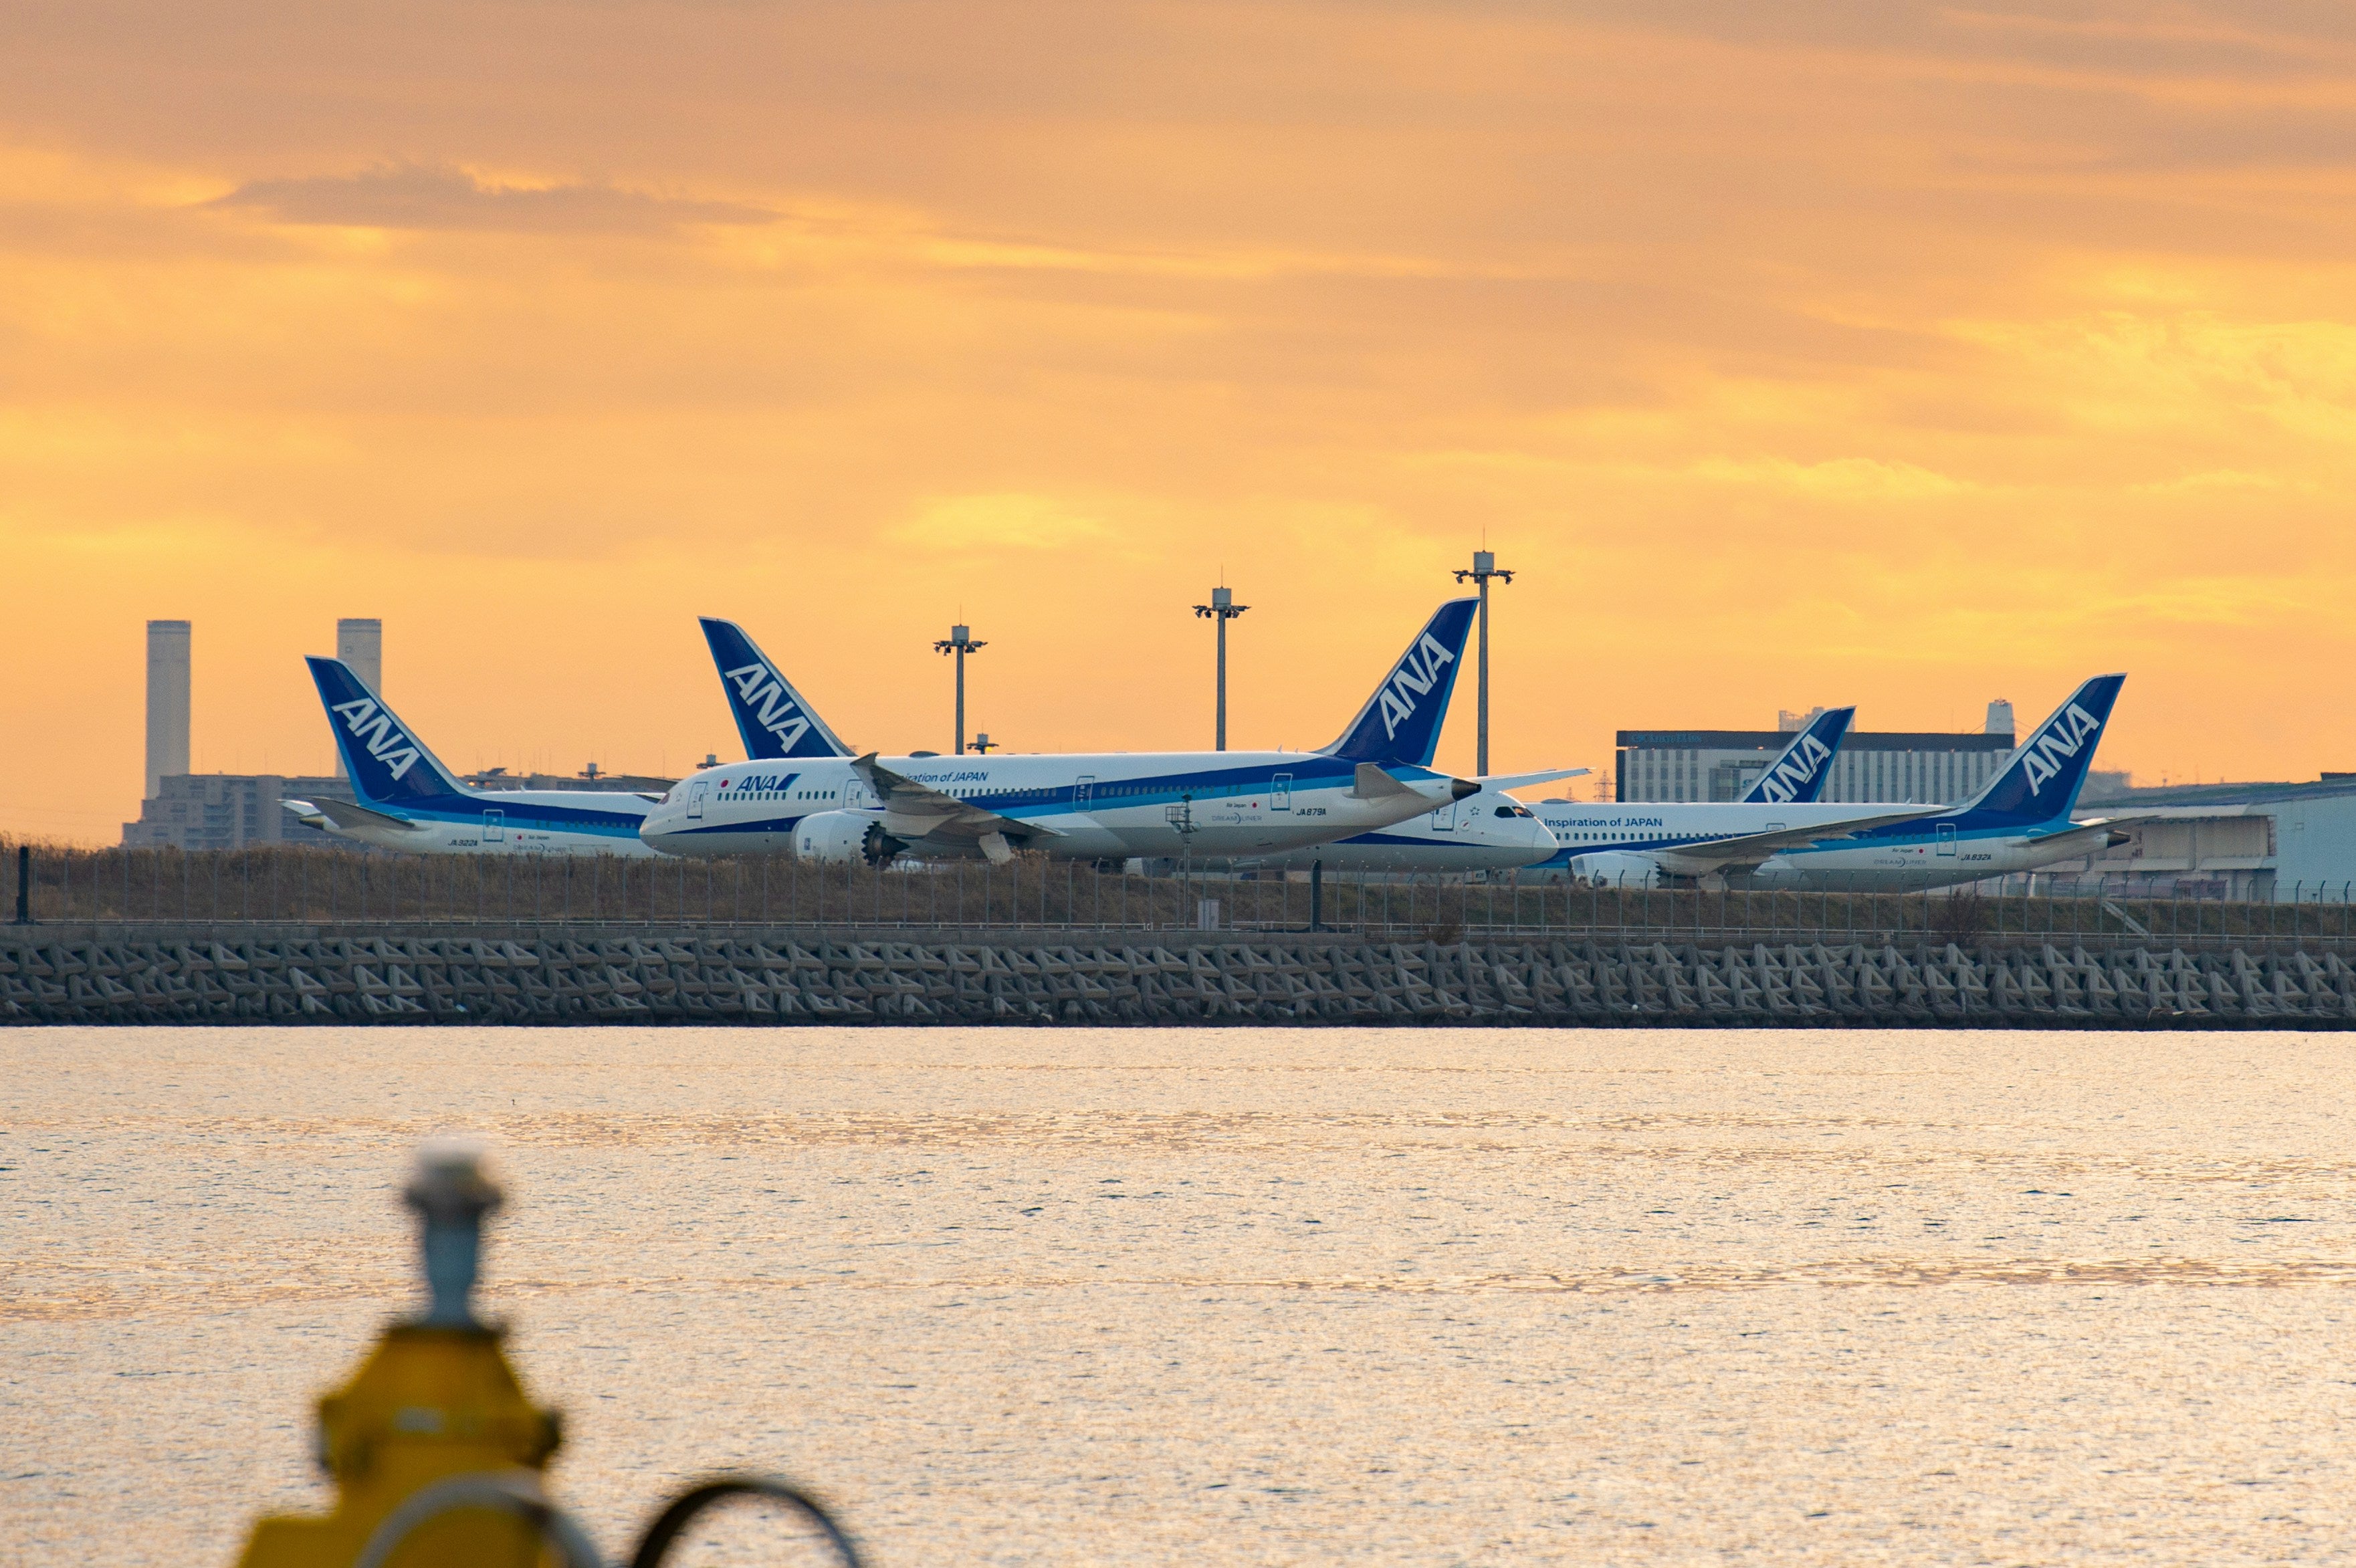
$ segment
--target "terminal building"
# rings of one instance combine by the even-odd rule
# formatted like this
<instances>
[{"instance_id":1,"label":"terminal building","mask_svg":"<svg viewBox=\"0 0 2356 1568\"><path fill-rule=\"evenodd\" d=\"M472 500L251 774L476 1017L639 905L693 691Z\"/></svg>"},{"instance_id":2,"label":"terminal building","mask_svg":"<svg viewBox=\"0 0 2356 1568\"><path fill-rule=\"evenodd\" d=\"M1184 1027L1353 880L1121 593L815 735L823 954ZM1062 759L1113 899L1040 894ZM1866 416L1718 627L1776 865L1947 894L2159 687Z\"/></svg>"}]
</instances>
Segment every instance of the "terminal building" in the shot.
<instances>
[{"instance_id":1,"label":"terminal building","mask_svg":"<svg viewBox=\"0 0 2356 1568\"><path fill-rule=\"evenodd\" d=\"M178 620L148 622L145 784L139 819L123 825L122 841L125 848L175 848L186 850L239 849L253 846L306 843L351 849L359 847L301 823L281 805L285 799L353 801L354 792L338 762L333 776L190 773L192 623ZM486 789L582 789L661 794L674 780L603 773L593 762L580 776L512 774L497 768L466 777L464 782ZM372 689L382 692L380 620L347 618L337 622L337 656L356 670Z\"/></svg>"},{"instance_id":2,"label":"terminal building","mask_svg":"<svg viewBox=\"0 0 2356 1568\"><path fill-rule=\"evenodd\" d=\"M2009 701L1989 703L1985 729L1977 733L1851 731L1842 743L1821 798L1831 803L1945 803L1966 798L1992 778L2015 744L2013 714ZM1825 709L1820 707L1805 713L1782 712L1776 731L1622 730L1616 739L1615 798L1622 802L1737 802L1796 732Z\"/></svg>"}]
</instances>

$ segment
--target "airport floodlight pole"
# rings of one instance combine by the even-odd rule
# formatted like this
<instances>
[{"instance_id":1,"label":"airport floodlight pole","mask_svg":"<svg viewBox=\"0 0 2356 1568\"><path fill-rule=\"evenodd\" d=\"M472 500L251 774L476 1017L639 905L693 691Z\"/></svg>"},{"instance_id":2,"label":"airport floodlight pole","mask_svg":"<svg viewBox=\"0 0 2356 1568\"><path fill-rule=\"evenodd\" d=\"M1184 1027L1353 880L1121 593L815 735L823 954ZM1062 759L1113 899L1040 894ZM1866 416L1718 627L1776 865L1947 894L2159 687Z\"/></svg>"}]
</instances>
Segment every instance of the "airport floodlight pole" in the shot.
<instances>
[{"instance_id":1,"label":"airport floodlight pole","mask_svg":"<svg viewBox=\"0 0 2356 1568\"><path fill-rule=\"evenodd\" d=\"M987 732L979 732L975 737L971 749L975 753L986 755L998 743L993 742Z\"/></svg>"},{"instance_id":2,"label":"airport floodlight pole","mask_svg":"<svg viewBox=\"0 0 2356 1568\"><path fill-rule=\"evenodd\" d=\"M1231 590L1224 586L1215 588L1211 603L1193 606L1197 618L1213 618L1216 624L1216 650L1215 751L1223 752L1226 749L1226 652L1227 623L1250 608L1234 603Z\"/></svg>"},{"instance_id":3,"label":"airport floodlight pole","mask_svg":"<svg viewBox=\"0 0 2356 1568\"><path fill-rule=\"evenodd\" d=\"M984 648L988 644L971 639L969 625L954 624L949 638L934 642L936 651L944 655L953 655L955 659L955 710L956 754L965 754L965 682L964 665L967 655Z\"/></svg>"},{"instance_id":4,"label":"airport floodlight pole","mask_svg":"<svg viewBox=\"0 0 2356 1568\"><path fill-rule=\"evenodd\" d=\"M1484 549L1475 551L1472 570L1455 570L1454 576L1460 584L1470 579L1477 582L1479 597L1479 635L1477 706L1476 777L1489 774L1489 582L1494 578L1511 583L1515 572L1497 569L1494 552Z\"/></svg>"}]
</instances>

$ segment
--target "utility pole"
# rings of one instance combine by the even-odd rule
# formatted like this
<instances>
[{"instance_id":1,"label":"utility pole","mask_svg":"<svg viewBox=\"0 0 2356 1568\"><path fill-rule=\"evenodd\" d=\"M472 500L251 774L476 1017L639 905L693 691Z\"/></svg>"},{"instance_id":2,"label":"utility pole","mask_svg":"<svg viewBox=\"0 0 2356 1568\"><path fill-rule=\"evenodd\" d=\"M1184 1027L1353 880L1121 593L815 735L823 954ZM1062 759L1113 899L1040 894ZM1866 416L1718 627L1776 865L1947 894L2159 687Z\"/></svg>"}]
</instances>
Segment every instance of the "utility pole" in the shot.
<instances>
[{"instance_id":1,"label":"utility pole","mask_svg":"<svg viewBox=\"0 0 2356 1568\"><path fill-rule=\"evenodd\" d=\"M1227 623L1250 608L1234 603L1231 590L1221 585L1215 588L1210 603L1193 606L1197 618L1213 618L1216 624L1216 652L1215 751L1224 752L1226 748L1226 657Z\"/></svg>"},{"instance_id":2,"label":"utility pole","mask_svg":"<svg viewBox=\"0 0 2356 1568\"><path fill-rule=\"evenodd\" d=\"M1515 573L1496 568L1494 552L1484 549L1475 551L1472 570L1455 570L1454 576L1460 584L1470 579L1477 582L1479 597L1479 635L1477 714L1476 777L1489 774L1489 582L1494 577L1510 583Z\"/></svg>"},{"instance_id":3,"label":"utility pole","mask_svg":"<svg viewBox=\"0 0 2356 1568\"><path fill-rule=\"evenodd\" d=\"M937 653L953 656L955 660L955 718L956 754L962 755L966 752L965 732L965 678L964 665L966 656L985 647L987 644L971 638L969 625L955 624L948 639L936 641L934 645Z\"/></svg>"}]
</instances>

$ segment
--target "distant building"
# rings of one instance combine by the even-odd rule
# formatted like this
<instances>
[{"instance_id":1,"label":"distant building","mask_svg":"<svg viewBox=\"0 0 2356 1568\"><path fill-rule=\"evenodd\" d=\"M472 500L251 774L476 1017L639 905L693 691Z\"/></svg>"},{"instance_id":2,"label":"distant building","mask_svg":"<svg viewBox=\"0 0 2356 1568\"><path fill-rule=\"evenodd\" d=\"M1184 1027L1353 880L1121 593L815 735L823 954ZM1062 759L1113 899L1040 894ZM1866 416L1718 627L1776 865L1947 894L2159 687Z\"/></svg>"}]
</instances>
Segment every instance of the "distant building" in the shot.
<instances>
[{"instance_id":1,"label":"distant building","mask_svg":"<svg viewBox=\"0 0 2356 1568\"><path fill-rule=\"evenodd\" d=\"M157 791L143 801L140 819L123 825L123 844L127 848L176 848L185 849L233 849L261 845L328 843L331 837L321 830L302 826L280 804L284 798L353 800L351 785L343 778L272 775L182 774L161 778Z\"/></svg>"},{"instance_id":2,"label":"distant building","mask_svg":"<svg viewBox=\"0 0 2356 1568\"><path fill-rule=\"evenodd\" d=\"M349 849L353 843L302 825L280 803L286 799L353 801L354 790L347 778L270 775L184 774L164 777L157 793L143 802L140 820L123 825L123 844L132 848L170 847L187 849L230 849L269 844L329 844ZM464 783L490 791L519 789L590 790L661 795L676 781L656 777L605 774L592 767L582 776L537 774L511 775L496 769L466 777Z\"/></svg>"},{"instance_id":3,"label":"distant building","mask_svg":"<svg viewBox=\"0 0 2356 1568\"><path fill-rule=\"evenodd\" d=\"M509 774L505 768L491 768L463 776L462 783L485 790L584 790L662 795L678 781L648 775L612 774L602 772L593 761L578 776L539 773Z\"/></svg>"},{"instance_id":4,"label":"distant building","mask_svg":"<svg viewBox=\"0 0 2356 1568\"><path fill-rule=\"evenodd\" d=\"M1625 802L1730 802L1740 800L1795 732L1823 709L1804 713L1781 712L1778 731L1624 730L1617 734L1615 799ZM2014 747L2014 736L2009 731L1993 733L1850 731L1833 764L1823 797L1826 802L1944 803L1963 799L1985 785Z\"/></svg>"},{"instance_id":5,"label":"distant building","mask_svg":"<svg viewBox=\"0 0 2356 1568\"><path fill-rule=\"evenodd\" d=\"M2124 770L2104 770L2090 768L2081 790L2080 804L2083 806L2127 799L2133 792L2132 773Z\"/></svg>"}]
</instances>

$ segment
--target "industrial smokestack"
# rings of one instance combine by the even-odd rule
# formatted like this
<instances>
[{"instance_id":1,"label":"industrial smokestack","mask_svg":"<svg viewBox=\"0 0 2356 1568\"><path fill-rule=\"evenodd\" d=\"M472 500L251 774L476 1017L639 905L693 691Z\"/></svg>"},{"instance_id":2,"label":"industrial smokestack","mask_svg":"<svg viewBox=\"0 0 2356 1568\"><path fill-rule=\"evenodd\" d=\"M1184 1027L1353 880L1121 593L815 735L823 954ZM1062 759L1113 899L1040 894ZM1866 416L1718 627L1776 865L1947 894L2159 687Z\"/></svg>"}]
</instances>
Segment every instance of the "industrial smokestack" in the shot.
<instances>
[{"instance_id":1,"label":"industrial smokestack","mask_svg":"<svg viewBox=\"0 0 2356 1568\"><path fill-rule=\"evenodd\" d=\"M353 670L372 691L383 696L381 671L382 622L377 618L342 618L337 622L337 657Z\"/></svg>"},{"instance_id":2,"label":"industrial smokestack","mask_svg":"<svg viewBox=\"0 0 2356 1568\"><path fill-rule=\"evenodd\" d=\"M189 772L191 688L191 622L185 620L152 620L147 623L145 771L145 799L159 796L161 777L185 775Z\"/></svg>"},{"instance_id":3,"label":"industrial smokestack","mask_svg":"<svg viewBox=\"0 0 2356 1568\"><path fill-rule=\"evenodd\" d=\"M381 667L382 622L378 618L341 618L337 623L337 657L355 672L369 689L383 696ZM337 777L346 776L338 749L336 764Z\"/></svg>"}]
</instances>

